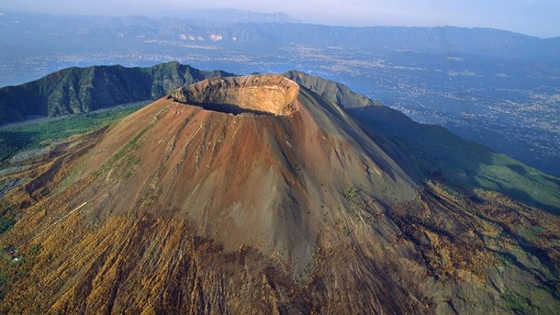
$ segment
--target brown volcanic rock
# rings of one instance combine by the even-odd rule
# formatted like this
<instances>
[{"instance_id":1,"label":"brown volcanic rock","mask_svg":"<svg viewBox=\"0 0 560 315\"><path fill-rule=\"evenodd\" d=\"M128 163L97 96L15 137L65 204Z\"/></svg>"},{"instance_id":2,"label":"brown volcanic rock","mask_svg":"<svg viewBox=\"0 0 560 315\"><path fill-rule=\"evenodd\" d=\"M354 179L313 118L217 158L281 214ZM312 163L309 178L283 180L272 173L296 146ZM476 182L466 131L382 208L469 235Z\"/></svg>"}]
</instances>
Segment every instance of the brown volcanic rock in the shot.
<instances>
[{"instance_id":1,"label":"brown volcanic rock","mask_svg":"<svg viewBox=\"0 0 560 315\"><path fill-rule=\"evenodd\" d=\"M318 105L317 97L286 78L274 75L219 79L202 82L174 92L171 96L187 103L178 102L173 99L163 99L130 116L108 133L92 155L91 160L82 176L87 176L101 167L108 170L100 195L83 196L80 200L91 202L101 209L114 209L119 213L144 209L169 217L193 220L202 235L214 235L228 246L250 245L270 253L285 252L288 259L299 271L309 263L323 219L342 220L346 211L339 206L345 204L344 190L365 187L381 202L387 203L412 199L415 195L413 184L395 162L386 155L341 111L331 104ZM127 162L110 165L112 157L136 136L135 149L124 156ZM238 114L232 114L232 106L243 110ZM387 194L386 191L399 192L400 196Z\"/></svg>"},{"instance_id":2,"label":"brown volcanic rock","mask_svg":"<svg viewBox=\"0 0 560 315\"><path fill-rule=\"evenodd\" d=\"M279 75L268 75L264 76L229 77L211 79L187 86L172 93L171 96L177 101L188 104L197 104L207 109L236 114L247 112L276 115L290 115L295 112L294 103L299 92L299 86L294 82Z\"/></svg>"},{"instance_id":3,"label":"brown volcanic rock","mask_svg":"<svg viewBox=\"0 0 560 315\"><path fill-rule=\"evenodd\" d=\"M0 312L14 314L334 314L450 314L461 313L512 314L530 306L523 297L528 295L540 303L533 309L552 315L559 304L553 293L555 282L546 283L526 270L539 270L539 277L558 274L558 250L548 239L558 239L560 220L555 216L522 206L499 195L480 191L477 196L465 196L437 182L419 183L402 170L392 156L402 156L400 152L385 153L338 106L282 76L270 75L209 80L185 87L131 115L109 129L88 135L65 153L45 160L40 173L22 188L11 192L6 198L23 210L21 219L0 241L14 246L27 257L14 273L12 286L0 302ZM540 226L545 237L519 238L518 226ZM509 256L513 263L500 262Z\"/></svg>"}]
</instances>

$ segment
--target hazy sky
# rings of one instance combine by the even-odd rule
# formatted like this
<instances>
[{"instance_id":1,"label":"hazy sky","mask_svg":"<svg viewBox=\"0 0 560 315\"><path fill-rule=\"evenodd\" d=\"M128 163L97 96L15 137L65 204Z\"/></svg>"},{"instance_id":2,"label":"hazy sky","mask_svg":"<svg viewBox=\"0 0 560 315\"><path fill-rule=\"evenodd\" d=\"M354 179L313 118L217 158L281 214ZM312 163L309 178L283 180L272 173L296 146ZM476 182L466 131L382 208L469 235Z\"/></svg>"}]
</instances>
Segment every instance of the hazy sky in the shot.
<instances>
[{"instance_id":1,"label":"hazy sky","mask_svg":"<svg viewBox=\"0 0 560 315\"><path fill-rule=\"evenodd\" d=\"M476 27L490 27L504 29L541 37L553 37L560 36L560 0L286 0L274 1L252 0L219 0L215 1L169 0L6 0L0 0L0 10L5 9L63 14L131 15L136 14L151 15L160 11L172 9L201 8L231 8L263 12L282 12L290 14L303 22L336 25L361 26L384 25L422 26L446 25Z\"/></svg>"}]
</instances>

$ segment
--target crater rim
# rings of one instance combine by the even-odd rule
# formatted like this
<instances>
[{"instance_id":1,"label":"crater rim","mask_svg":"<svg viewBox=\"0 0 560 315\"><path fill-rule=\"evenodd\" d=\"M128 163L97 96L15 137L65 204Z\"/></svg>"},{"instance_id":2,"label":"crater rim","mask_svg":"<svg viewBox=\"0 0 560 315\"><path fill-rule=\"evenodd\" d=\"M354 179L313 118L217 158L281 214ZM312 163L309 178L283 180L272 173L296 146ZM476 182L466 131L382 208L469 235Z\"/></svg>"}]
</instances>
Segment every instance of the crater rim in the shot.
<instances>
[{"instance_id":1,"label":"crater rim","mask_svg":"<svg viewBox=\"0 0 560 315\"><path fill-rule=\"evenodd\" d=\"M299 84L279 74L266 74L264 75L255 75L211 78L181 88L171 93L170 98L177 102L189 105L201 107L207 110L233 115L250 114L272 116L291 116L298 110L297 99L299 92Z\"/></svg>"}]
</instances>

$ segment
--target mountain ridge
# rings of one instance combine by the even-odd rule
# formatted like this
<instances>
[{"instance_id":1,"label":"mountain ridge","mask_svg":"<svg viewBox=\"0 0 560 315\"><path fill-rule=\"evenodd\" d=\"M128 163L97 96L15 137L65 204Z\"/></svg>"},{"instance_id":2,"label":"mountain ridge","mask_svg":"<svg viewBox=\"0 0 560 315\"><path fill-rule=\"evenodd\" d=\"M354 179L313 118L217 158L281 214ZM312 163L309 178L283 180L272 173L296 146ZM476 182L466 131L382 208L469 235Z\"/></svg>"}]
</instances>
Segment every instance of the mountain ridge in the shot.
<instances>
[{"instance_id":1,"label":"mountain ridge","mask_svg":"<svg viewBox=\"0 0 560 315\"><path fill-rule=\"evenodd\" d=\"M138 68L130 68L119 66L95 66L83 68L74 67L61 70L34 81L20 85L0 88L0 120L0 124L4 123L22 121L25 116L42 115L53 117L74 113L83 113L98 109L111 107L127 103L154 100L165 95L182 86L197 82L210 77L231 76L232 74L221 71L202 71L187 65L182 65L177 62L169 62L150 67ZM306 85L323 96L339 104L345 104L352 107L378 104L364 96L353 92L344 85L340 83L306 75L295 71L289 71L283 75L298 82L302 76L306 77ZM108 90L103 94L94 94L92 90L94 85L99 89Z\"/></svg>"},{"instance_id":2,"label":"mountain ridge","mask_svg":"<svg viewBox=\"0 0 560 315\"><path fill-rule=\"evenodd\" d=\"M268 13L262 13L250 11L233 9L187 9L183 10L164 11L157 14L162 17L168 17L168 16L196 20L217 21L221 22L244 23L300 23L297 19L292 16L282 12Z\"/></svg>"},{"instance_id":3,"label":"mountain ridge","mask_svg":"<svg viewBox=\"0 0 560 315\"><path fill-rule=\"evenodd\" d=\"M120 66L96 66L84 68L68 68L54 73L37 80L22 85L5 87L0 89L0 123L22 121L27 116L39 115L53 117L75 113L82 113L128 103L151 100L161 97L180 86L210 77L227 75L226 72L201 71L197 69L174 62L171 62L150 67L144 68L127 68Z\"/></svg>"},{"instance_id":4,"label":"mountain ridge","mask_svg":"<svg viewBox=\"0 0 560 315\"><path fill-rule=\"evenodd\" d=\"M560 46L560 36L545 39L504 30L476 27L471 28L448 26L416 27L384 26L356 27L333 26L298 23L247 23L205 20L195 22L188 19L176 17L155 19L143 16L117 17L73 16L57 16L53 21L41 15L32 15L14 12L5 14L2 18L3 23L10 28L4 35L6 47L17 44L25 51L25 47L34 46L34 42L20 43L17 37L35 38L39 42L49 39L56 39L57 32L62 32L71 40L81 41L85 38L98 39L100 36L109 42L119 45L118 38L127 46L138 40L173 40L182 39L187 42L251 44L270 43L313 45L313 44L354 46L383 51L415 51L427 53L440 53L493 56L505 57L509 59L522 58L536 59L543 58L556 60ZM211 35L222 36L213 40ZM8 47L7 52L17 51ZM68 29L68 23L76 26ZM187 40L190 34L193 40Z\"/></svg>"}]
</instances>

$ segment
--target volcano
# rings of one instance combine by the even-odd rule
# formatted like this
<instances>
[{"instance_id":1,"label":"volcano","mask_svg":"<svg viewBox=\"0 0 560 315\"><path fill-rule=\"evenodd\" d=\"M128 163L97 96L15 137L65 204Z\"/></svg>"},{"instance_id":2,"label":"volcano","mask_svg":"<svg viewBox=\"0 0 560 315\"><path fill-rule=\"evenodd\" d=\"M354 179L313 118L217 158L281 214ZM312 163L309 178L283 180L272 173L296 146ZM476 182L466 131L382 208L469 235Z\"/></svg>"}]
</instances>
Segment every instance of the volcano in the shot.
<instances>
[{"instance_id":1,"label":"volcano","mask_svg":"<svg viewBox=\"0 0 560 315\"><path fill-rule=\"evenodd\" d=\"M102 169L107 172L102 182L95 182L82 194L72 196L76 205L88 202L88 208L97 209L95 216L103 216L106 209L114 209L117 214L142 211L192 222L200 234L213 235L230 249L243 245L257 248L268 254L281 251L298 274L311 262L319 235L333 229L318 222L346 222L345 191L357 191L365 186L373 198L370 207L381 209L381 205L415 198L414 183L398 165L387 155L340 109L281 75L243 77L219 78L188 86L128 117L119 125L109 131L90 156L86 167L79 177L85 178Z\"/></svg>"},{"instance_id":2,"label":"volcano","mask_svg":"<svg viewBox=\"0 0 560 315\"><path fill-rule=\"evenodd\" d=\"M523 204L495 192L479 189L469 192L435 177L426 179L410 155L392 139L364 127L338 104L305 86L280 75L255 75L240 77L213 78L180 88L129 116L114 126L71 139L65 148L44 159L40 174L5 197L23 213L15 226L1 238L27 255L21 267L26 275L17 278L0 303L0 308L4 313L89 314L453 314L461 313L512 314L528 306L515 304L529 301L531 309L552 313L559 309L558 248L553 242L560 234L558 216Z\"/></svg>"}]
</instances>

